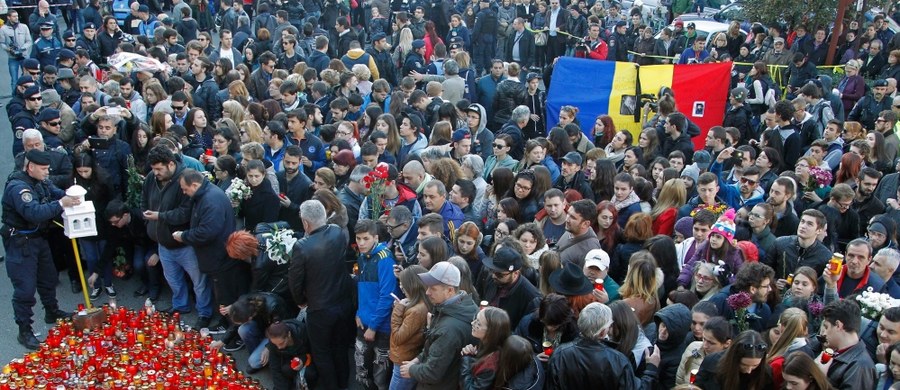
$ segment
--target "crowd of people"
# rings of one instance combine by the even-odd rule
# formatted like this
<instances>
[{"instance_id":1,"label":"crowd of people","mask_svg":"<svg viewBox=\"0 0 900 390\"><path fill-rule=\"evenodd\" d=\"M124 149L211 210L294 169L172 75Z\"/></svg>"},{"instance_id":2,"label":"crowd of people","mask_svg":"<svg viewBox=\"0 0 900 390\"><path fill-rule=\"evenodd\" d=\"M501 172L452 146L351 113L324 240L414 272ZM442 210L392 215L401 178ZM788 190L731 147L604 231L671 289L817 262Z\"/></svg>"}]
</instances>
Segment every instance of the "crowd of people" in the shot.
<instances>
[{"instance_id":1,"label":"crowd of people","mask_svg":"<svg viewBox=\"0 0 900 390\"><path fill-rule=\"evenodd\" d=\"M343 0L132 2L129 16L120 21L97 0L64 7L65 25L56 19L57 6L41 0L35 8L10 8L0 35L9 59L11 98L6 107L14 135L11 150L17 165L3 192L3 235L19 342L28 349L40 348L31 326L37 291L49 324L66 316L56 301L57 269L67 268L73 294L82 292L72 250L53 221L81 200L60 191L78 184L96 209L98 236L78 239L92 300L117 297L113 274L133 271L142 285L132 293L156 303L165 289L173 291L168 313L199 313L196 326L223 335L209 346L231 352L247 348L249 374L268 368L275 388L347 389L352 379L367 389L581 389L604 385L609 388L894 389L900 382L900 307L872 315L857 302L862 293L881 293L900 300L900 254L897 218L900 214L900 100L896 88L900 58L900 42L880 13L869 26L850 21L835 28L755 23L745 32L738 21L706 43L692 23L677 19L657 39L642 5L625 11L615 2L504 0L421 1ZM702 130L678 109L673 91L663 87L654 106L646 105L639 133L619 129L607 114L582 124L576 106L562 106L556 126L547 128L546 92L556 59L565 55L645 64L737 61L723 124ZM828 34L841 34L835 62L845 65L846 75L836 82L815 67L826 63ZM107 61L118 53L135 53L163 64L110 67ZM676 0L674 16L697 8ZM706 133L704 147L696 148L692 139Z\"/></svg>"}]
</instances>

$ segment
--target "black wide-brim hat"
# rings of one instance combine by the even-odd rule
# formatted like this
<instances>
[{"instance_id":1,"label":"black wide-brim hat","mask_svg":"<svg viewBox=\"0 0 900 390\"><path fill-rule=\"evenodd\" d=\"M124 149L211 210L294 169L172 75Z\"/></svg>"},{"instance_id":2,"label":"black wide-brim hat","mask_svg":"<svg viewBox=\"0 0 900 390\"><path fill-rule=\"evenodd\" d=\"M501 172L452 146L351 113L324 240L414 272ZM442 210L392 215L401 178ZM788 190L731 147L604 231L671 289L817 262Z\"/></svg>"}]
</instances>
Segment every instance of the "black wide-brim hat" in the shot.
<instances>
[{"instance_id":1,"label":"black wide-brim hat","mask_svg":"<svg viewBox=\"0 0 900 390\"><path fill-rule=\"evenodd\" d=\"M578 296L590 293L593 289L593 285L589 279L584 275L582 270L576 264L569 262L563 268L553 271L549 277L549 283L553 290L561 295L570 296Z\"/></svg>"}]
</instances>

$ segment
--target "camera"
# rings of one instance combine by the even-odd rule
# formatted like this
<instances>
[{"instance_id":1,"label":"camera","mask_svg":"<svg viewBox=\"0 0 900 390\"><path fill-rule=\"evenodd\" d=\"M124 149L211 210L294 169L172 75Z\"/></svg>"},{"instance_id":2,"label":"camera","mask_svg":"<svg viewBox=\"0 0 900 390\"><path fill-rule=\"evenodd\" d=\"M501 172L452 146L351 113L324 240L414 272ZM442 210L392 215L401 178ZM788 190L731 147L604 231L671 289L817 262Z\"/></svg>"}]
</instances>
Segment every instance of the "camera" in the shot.
<instances>
[{"instance_id":1,"label":"camera","mask_svg":"<svg viewBox=\"0 0 900 390\"><path fill-rule=\"evenodd\" d=\"M740 165L742 163L744 151L736 150L732 153L731 159L730 159L732 163L736 165Z\"/></svg>"},{"instance_id":2,"label":"camera","mask_svg":"<svg viewBox=\"0 0 900 390\"><path fill-rule=\"evenodd\" d=\"M650 94L640 94L639 98L641 102L641 108L647 103L652 111L657 112L658 110L658 100L656 95Z\"/></svg>"}]
</instances>

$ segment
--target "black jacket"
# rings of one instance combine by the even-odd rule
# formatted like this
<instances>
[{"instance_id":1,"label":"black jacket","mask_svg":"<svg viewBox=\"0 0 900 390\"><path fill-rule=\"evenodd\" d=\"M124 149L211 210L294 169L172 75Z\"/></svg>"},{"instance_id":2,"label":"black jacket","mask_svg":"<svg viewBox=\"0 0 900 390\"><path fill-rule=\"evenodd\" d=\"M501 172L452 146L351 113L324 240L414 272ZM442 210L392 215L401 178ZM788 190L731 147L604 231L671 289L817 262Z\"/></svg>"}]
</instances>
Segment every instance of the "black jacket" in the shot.
<instances>
[{"instance_id":1,"label":"black jacket","mask_svg":"<svg viewBox=\"0 0 900 390\"><path fill-rule=\"evenodd\" d=\"M215 274L226 270L238 264L238 262L230 259L225 251L225 244L230 234L235 231L235 219L228 196L218 187L205 180L191 199L193 204L191 212L190 229L184 231L181 237L185 244L191 245L195 249L200 271L209 274Z\"/></svg>"},{"instance_id":2,"label":"black jacket","mask_svg":"<svg viewBox=\"0 0 900 390\"><path fill-rule=\"evenodd\" d=\"M352 292L351 280L343 261L335 260L344 259L349 240L347 233L338 226L329 224L318 228L309 233L295 244L291 256L291 263L289 269L289 284L295 302L300 305L308 305L309 312L345 304L346 299ZM322 261L324 259L330 259L335 261Z\"/></svg>"},{"instance_id":3,"label":"black jacket","mask_svg":"<svg viewBox=\"0 0 900 390\"><path fill-rule=\"evenodd\" d=\"M662 309L654 315L654 320L658 327L660 322L665 323L669 335L667 340L659 340L656 344L660 349L661 358L659 369L658 388L669 389L673 388L675 384L676 375L685 347L682 336L691 332L691 313L687 306L680 304L673 304Z\"/></svg>"},{"instance_id":4,"label":"black jacket","mask_svg":"<svg viewBox=\"0 0 900 390\"><path fill-rule=\"evenodd\" d=\"M554 184L554 187L564 192L569 189L573 189L577 191L582 195L583 199L593 199L594 195L590 183L584 175L583 171L577 171L571 181L567 181L561 173Z\"/></svg>"},{"instance_id":5,"label":"black jacket","mask_svg":"<svg viewBox=\"0 0 900 390\"><path fill-rule=\"evenodd\" d=\"M498 83L492 104L493 120L494 125L498 128L510 120L513 109L521 103L521 98L527 90L525 84L516 80L506 79Z\"/></svg>"},{"instance_id":6,"label":"black jacket","mask_svg":"<svg viewBox=\"0 0 900 390\"><path fill-rule=\"evenodd\" d=\"M504 51L505 59L508 61L513 61L512 53L513 51L513 46L518 42L519 48L519 63L523 69L529 68L534 63L536 47L534 41L534 35L526 30L525 29L517 41L517 33L513 32L507 39Z\"/></svg>"},{"instance_id":7,"label":"black jacket","mask_svg":"<svg viewBox=\"0 0 900 390\"><path fill-rule=\"evenodd\" d=\"M620 352L601 342L580 338L575 341L559 346L552 354L549 363L549 370L546 387L552 390L561 389L588 389L601 387L605 389L650 389L654 387L657 375L657 367L651 364L647 365L645 370L641 377L636 377L628 358Z\"/></svg>"},{"instance_id":8,"label":"black jacket","mask_svg":"<svg viewBox=\"0 0 900 390\"><path fill-rule=\"evenodd\" d=\"M241 202L240 215L245 218L245 223L244 228L249 231L254 231L258 223L268 223L278 221L280 206L280 201L277 194L274 191L268 178L264 178L261 184L255 187L251 187L251 197Z\"/></svg>"},{"instance_id":9,"label":"black jacket","mask_svg":"<svg viewBox=\"0 0 900 390\"><path fill-rule=\"evenodd\" d=\"M500 288L492 278L488 281L483 292L483 299L491 303L491 305L504 309L509 316L511 327L514 327L518 325L523 316L537 309L540 297L540 293L524 275L520 275L514 285L509 288L509 290L502 296Z\"/></svg>"},{"instance_id":10,"label":"black jacket","mask_svg":"<svg viewBox=\"0 0 900 390\"><path fill-rule=\"evenodd\" d=\"M696 376L696 381L693 385L705 390L716 390L723 389L723 385L719 380L719 363L726 351L722 351L706 356L703 360ZM767 364L762 364L760 368L766 370L766 385L762 388L769 389L774 388L771 376L771 367ZM749 382L744 374L741 374L741 385L740 390L747 389Z\"/></svg>"},{"instance_id":11,"label":"black jacket","mask_svg":"<svg viewBox=\"0 0 900 390\"><path fill-rule=\"evenodd\" d=\"M261 67L251 73L247 88L250 95L257 102L261 102L270 98L268 90L268 85L269 83L263 69ZM271 76L267 77L270 81Z\"/></svg>"},{"instance_id":12,"label":"black jacket","mask_svg":"<svg viewBox=\"0 0 900 390\"><path fill-rule=\"evenodd\" d=\"M293 358L300 358L301 362L305 361L308 355L311 351L309 343L309 336L306 323L303 320L291 319L283 322L283 323L288 326L293 344L282 349L278 349L274 344L269 343L265 346L269 351L269 362L272 375L273 388L279 390L285 390L293 388L293 379L298 373L291 368L291 362Z\"/></svg>"},{"instance_id":13,"label":"black jacket","mask_svg":"<svg viewBox=\"0 0 900 390\"><path fill-rule=\"evenodd\" d=\"M159 211L159 220L147 220L147 233L152 240L168 248L173 249L184 247L185 244L175 241L172 237L173 231L183 231L188 229L191 216L192 203L190 198L181 191L179 181L184 168L180 163L176 163L176 169L170 181L164 185L160 184L154 175L147 175L142 188L142 199L141 210Z\"/></svg>"},{"instance_id":14,"label":"black jacket","mask_svg":"<svg viewBox=\"0 0 900 390\"><path fill-rule=\"evenodd\" d=\"M213 122L221 118L222 113L221 104L216 95L219 89L213 77L207 75L205 80L192 92L193 102L195 107L203 108L209 118L209 121Z\"/></svg>"},{"instance_id":15,"label":"black jacket","mask_svg":"<svg viewBox=\"0 0 900 390\"><path fill-rule=\"evenodd\" d=\"M514 334L523 337L531 343L535 354L539 353L543 351L542 347L544 339L544 333L545 327L538 317L538 312L535 311L524 316L514 330ZM572 322L562 326L558 329L561 331L560 344L571 342L580 336L579 335L574 320Z\"/></svg>"},{"instance_id":16,"label":"black jacket","mask_svg":"<svg viewBox=\"0 0 900 390\"><path fill-rule=\"evenodd\" d=\"M279 189L290 199L291 203L288 207L279 207L279 220L287 222L291 228L298 232L303 230L301 221L299 217L299 209L302 202L310 199L313 194L312 185L312 181L302 172L298 172L296 176L289 181L286 177L286 172L282 171L275 173L279 183Z\"/></svg>"},{"instance_id":17,"label":"black jacket","mask_svg":"<svg viewBox=\"0 0 900 390\"><path fill-rule=\"evenodd\" d=\"M260 250L258 255L255 259L251 259L252 275L252 282L251 291L259 291L273 293L278 295L289 303L290 307L297 307L293 301L289 287L288 277L289 263L279 264L271 260L266 251L266 240L272 236L271 232L277 227L280 229L289 227L283 222L279 222L275 224L267 224L260 227L256 227L257 232L256 237L260 244ZM295 232L295 236L299 235Z\"/></svg>"}]
</instances>

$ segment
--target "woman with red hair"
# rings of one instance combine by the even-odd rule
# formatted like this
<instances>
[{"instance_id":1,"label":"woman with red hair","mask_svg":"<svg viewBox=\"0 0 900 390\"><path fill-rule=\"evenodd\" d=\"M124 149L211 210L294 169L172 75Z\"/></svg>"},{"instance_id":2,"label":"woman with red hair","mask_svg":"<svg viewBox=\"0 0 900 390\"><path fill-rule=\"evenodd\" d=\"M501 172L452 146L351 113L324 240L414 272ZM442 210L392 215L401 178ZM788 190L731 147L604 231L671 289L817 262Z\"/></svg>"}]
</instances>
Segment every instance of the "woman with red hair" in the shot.
<instances>
[{"instance_id":1,"label":"woman with red hair","mask_svg":"<svg viewBox=\"0 0 900 390\"><path fill-rule=\"evenodd\" d=\"M453 244L453 248L456 254L461 257L467 262L472 274L478 276L481 269L482 261L486 256L480 245L483 240L483 235L479 230L477 226L474 222L468 221L462 224L457 230Z\"/></svg>"},{"instance_id":2,"label":"woman with red hair","mask_svg":"<svg viewBox=\"0 0 900 390\"><path fill-rule=\"evenodd\" d=\"M855 187L855 182L860 170L861 170L863 161L861 157L855 153L851 152L843 153L837 172L835 179L835 184L842 184L842 183L851 185L851 187Z\"/></svg>"},{"instance_id":3,"label":"woman with red hair","mask_svg":"<svg viewBox=\"0 0 900 390\"><path fill-rule=\"evenodd\" d=\"M592 131L592 135L594 140L594 145L599 148L605 148L612 140L616 133L616 129L612 118L608 115L600 115L595 119L595 123Z\"/></svg>"},{"instance_id":4,"label":"woman with red hair","mask_svg":"<svg viewBox=\"0 0 900 390\"><path fill-rule=\"evenodd\" d=\"M622 230L616 222L618 218L618 212L611 201L602 201L597 206L597 219L593 227L599 239L602 249L608 253L612 253L616 245L621 241L622 235Z\"/></svg>"}]
</instances>

